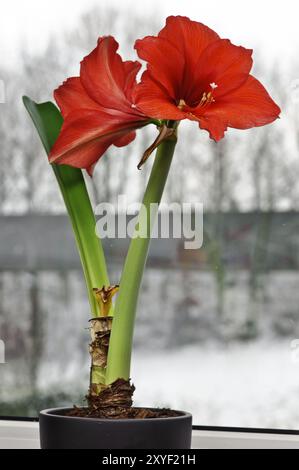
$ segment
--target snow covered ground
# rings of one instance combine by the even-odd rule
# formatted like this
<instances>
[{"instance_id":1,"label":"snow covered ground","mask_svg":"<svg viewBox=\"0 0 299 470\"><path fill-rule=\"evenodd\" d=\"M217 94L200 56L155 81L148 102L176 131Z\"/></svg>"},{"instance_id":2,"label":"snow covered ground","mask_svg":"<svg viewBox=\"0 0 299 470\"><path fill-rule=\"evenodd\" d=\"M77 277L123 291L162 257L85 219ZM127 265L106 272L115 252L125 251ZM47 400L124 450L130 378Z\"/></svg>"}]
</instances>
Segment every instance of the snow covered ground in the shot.
<instances>
[{"instance_id":1,"label":"snow covered ground","mask_svg":"<svg viewBox=\"0 0 299 470\"><path fill-rule=\"evenodd\" d=\"M132 378L136 387L135 398L135 405L164 407L170 407L192 412L195 425L251 427L284 429L299 429L299 365L289 340L283 341L258 341L253 343L235 344L225 347L214 345L186 347L178 350L169 351L137 350L133 356ZM88 364L73 363L69 368L45 367L41 375L41 389L60 389L63 382L66 392L76 383L81 385L79 394L84 395L88 381Z\"/></svg>"},{"instance_id":2,"label":"snow covered ground","mask_svg":"<svg viewBox=\"0 0 299 470\"><path fill-rule=\"evenodd\" d=\"M228 276L226 284L223 311L217 311L217 291L212 273L163 270L149 270L146 275L139 307L132 367L132 378L136 386L135 404L146 406L167 406L192 412L196 425L299 429L299 364L292 349L292 342L299 338L299 272L271 272L261 279L260 287L253 302L248 273L239 271ZM18 316L21 299L27 305L28 288L23 277L18 288L18 300L12 295L15 284L8 279L7 286L11 286L12 292L6 289L10 303L6 305L6 320L1 331L7 339L7 363L0 366L0 414L36 415L40 407L57 406L78 402L87 392L89 371L87 305L84 284L76 273L66 279L45 273L39 280L38 290L41 301L39 313L35 317L27 306ZM244 335L244 326L248 320L256 324L256 336Z\"/></svg>"},{"instance_id":3,"label":"snow covered ground","mask_svg":"<svg viewBox=\"0 0 299 470\"><path fill-rule=\"evenodd\" d=\"M191 411L194 417L194 423L198 425L278 428L299 429L299 366L289 341L271 342L263 341L244 345L236 344L226 348L214 347L192 347L173 352L145 354L136 353L133 359L133 375L136 386L136 404L166 406Z\"/></svg>"},{"instance_id":4,"label":"snow covered ground","mask_svg":"<svg viewBox=\"0 0 299 470\"><path fill-rule=\"evenodd\" d=\"M136 387L135 404L145 406L170 407L192 412L196 425L250 427L286 429L299 429L299 364L296 360L296 356L289 340L279 341L262 340L249 343L236 343L229 346L222 346L216 343L212 345L186 347L175 350L135 350L133 357L132 379ZM43 362L39 372L38 389L45 394L51 394L52 400L58 406L71 403L84 396L87 390L89 362L86 354L86 359L72 360L67 367L65 357L60 361ZM12 369L9 364L0 366L1 384L1 401L9 402L16 399L13 394L18 393L18 400L29 390L26 381L26 363L17 362L17 368ZM70 396L65 402L59 402L60 398L54 399L59 392ZM28 397L28 409L34 409L34 399Z\"/></svg>"}]
</instances>

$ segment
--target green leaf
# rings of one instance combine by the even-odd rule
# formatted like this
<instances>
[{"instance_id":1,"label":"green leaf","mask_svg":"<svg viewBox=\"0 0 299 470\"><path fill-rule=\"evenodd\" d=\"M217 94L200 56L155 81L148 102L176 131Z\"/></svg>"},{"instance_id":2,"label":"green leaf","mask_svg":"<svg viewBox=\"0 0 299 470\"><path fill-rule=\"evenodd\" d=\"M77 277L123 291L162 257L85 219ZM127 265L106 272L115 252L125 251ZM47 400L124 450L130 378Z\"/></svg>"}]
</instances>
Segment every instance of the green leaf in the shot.
<instances>
[{"instance_id":1,"label":"green leaf","mask_svg":"<svg viewBox=\"0 0 299 470\"><path fill-rule=\"evenodd\" d=\"M60 188L73 229L85 277L92 314L95 317L100 315L99 307L93 294L93 288L101 288L110 285L104 254L101 242L96 235L95 230L95 219L83 175L81 170L70 166L51 164ZM47 154L49 153L59 134L63 121L61 114L58 109L53 103L49 102L38 104L27 97L23 97L24 104L36 128Z\"/></svg>"}]
</instances>

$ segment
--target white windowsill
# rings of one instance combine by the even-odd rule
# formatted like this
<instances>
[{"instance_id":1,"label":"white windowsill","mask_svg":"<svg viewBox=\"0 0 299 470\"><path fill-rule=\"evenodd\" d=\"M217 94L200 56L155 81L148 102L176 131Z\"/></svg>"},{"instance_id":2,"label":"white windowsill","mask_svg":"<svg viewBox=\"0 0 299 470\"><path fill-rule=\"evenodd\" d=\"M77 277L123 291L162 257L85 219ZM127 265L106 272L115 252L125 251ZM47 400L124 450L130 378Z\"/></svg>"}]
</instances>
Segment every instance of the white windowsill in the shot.
<instances>
[{"instance_id":1,"label":"white windowsill","mask_svg":"<svg viewBox=\"0 0 299 470\"><path fill-rule=\"evenodd\" d=\"M254 433L248 432L209 431L193 431L192 440L192 448L199 449L299 449L299 435L277 434Z\"/></svg>"},{"instance_id":2,"label":"white windowsill","mask_svg":"<svg viewBox=\"0 0 299 470\"><path fill-rule=\"evenodd\" d=\"M40 449L39 440L39 426L37 422L15 421L0 421L0 449Z\"/></svg>"},{"instance_id":3,"label":"white windowsill","mask_svg":"<svg viewBox=\"0 0 299 470\"><path fill-rule=\"evenodd\" d=\"M193 431L192 448L197 449L299 449L299 435L273 434L237 432L216 431ZM0 421L0 449L39 449L39 436L38 423L34 422L14 421Z\"/></svg>"}]
</instances>

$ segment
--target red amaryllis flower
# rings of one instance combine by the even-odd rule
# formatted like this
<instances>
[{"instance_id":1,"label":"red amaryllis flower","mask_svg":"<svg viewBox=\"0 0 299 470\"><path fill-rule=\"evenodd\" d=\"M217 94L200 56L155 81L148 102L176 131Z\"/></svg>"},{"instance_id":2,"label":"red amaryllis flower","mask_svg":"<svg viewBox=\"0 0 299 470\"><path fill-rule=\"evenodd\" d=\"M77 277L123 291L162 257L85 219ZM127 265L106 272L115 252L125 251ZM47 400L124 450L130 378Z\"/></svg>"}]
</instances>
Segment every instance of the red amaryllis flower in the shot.
<instances>
[{"instance_id":1,"label":"red amaryllis flower","mask_svg":"<svg viewBox=\"0 0 299 470\"><path fill-rule=\"evenodd\" d=\"M99 39L97 47L81 62L80 77L74 77L70 78L54 92L54 97L60 108L64 121L60 134L49 156L49 162L69 165L80 168L86 168L91 175L95 164L111 144L121 147L129 144L135 137L135 130L151 122L134 104L134 90L136 86L136 76L141 66L140 62L123 61L117 52L118 44L113 37L104 37Z\"/></svg>"},{"instance_id":2,"label":"red amaryllis flower","mask_svg":"<svg viewBox=\"0 0 299 470\"><path fill-rule=\"evenodd\" d=\"M210 137L217 141L221 139L228 127L240 129L246 129L271 123L280 116L280 108L276 105L260 82L250 75L252 64L252 51L232 44L229 40L221 39L215 32L204 25L184 17L167 17L166 25L160 32L157 37L149 36L136 42L135 47L140 58L147 61L147 68L142 77L141 83L137 87L135 96L137 105L146 115L159 119L176 120L189 119L198 122L200 127L209 131Z\"/></svg>"}]
</instances>

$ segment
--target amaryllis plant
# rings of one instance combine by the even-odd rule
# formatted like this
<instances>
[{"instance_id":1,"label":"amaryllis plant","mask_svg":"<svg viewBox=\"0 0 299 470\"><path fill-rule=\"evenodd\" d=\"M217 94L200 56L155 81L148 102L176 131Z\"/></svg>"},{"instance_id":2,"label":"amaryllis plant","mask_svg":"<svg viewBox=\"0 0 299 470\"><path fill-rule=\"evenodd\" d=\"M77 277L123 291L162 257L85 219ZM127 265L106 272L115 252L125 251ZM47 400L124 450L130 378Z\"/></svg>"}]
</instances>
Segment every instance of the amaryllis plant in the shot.
<instances>
[{"instance_id":1,"label":"amaryllis plant","mask_svg":"<svg viewBox=\"0 0 299 470\"><path fill-rule=\"evenodd\" d=\"M130 384L130 364L136 307L151 236L149 218L153 215L149 210L140 212L135 236L131 241L119 285L110 285L101 243L95 234L95 220L82 173L83 168L92 176L95 165L110 146L123 147L133 142L137 131L148 125L155 125L158 130L157 138L139 159L139 170L157 147L150 177L144 194L143 205L147 210L152 203L160 203L176 145L179 123L186 119L193 121L201 129L208 131L211 138L217 142L222 139L228 128L247 129L273 123L279 116L280 110L261 83L250 74L253 65L252 50L234 45L203 24L180 16L167 18L165 27L156 35L136 40L135 48L145 67L139 82L136 78L143 64L138 61L123 61L118 52L118 44L112 36L100 37L96 48L81 61L80 76L68 78L53 94L61 112L51 103L36 104L28 98L24 98L25 104L38 130L57 178L73 227L85 275L92 315L90 326L92 339L90 347L91 359L91 370L88 400L91 414L103 413L104 408L107 416L119 416L131 403L133 388ZM187 153L183 157L188 165L188 146L184 145ZM119 290L116 301L112 304L112 297Z\"/></svg>"}]
</instances>

